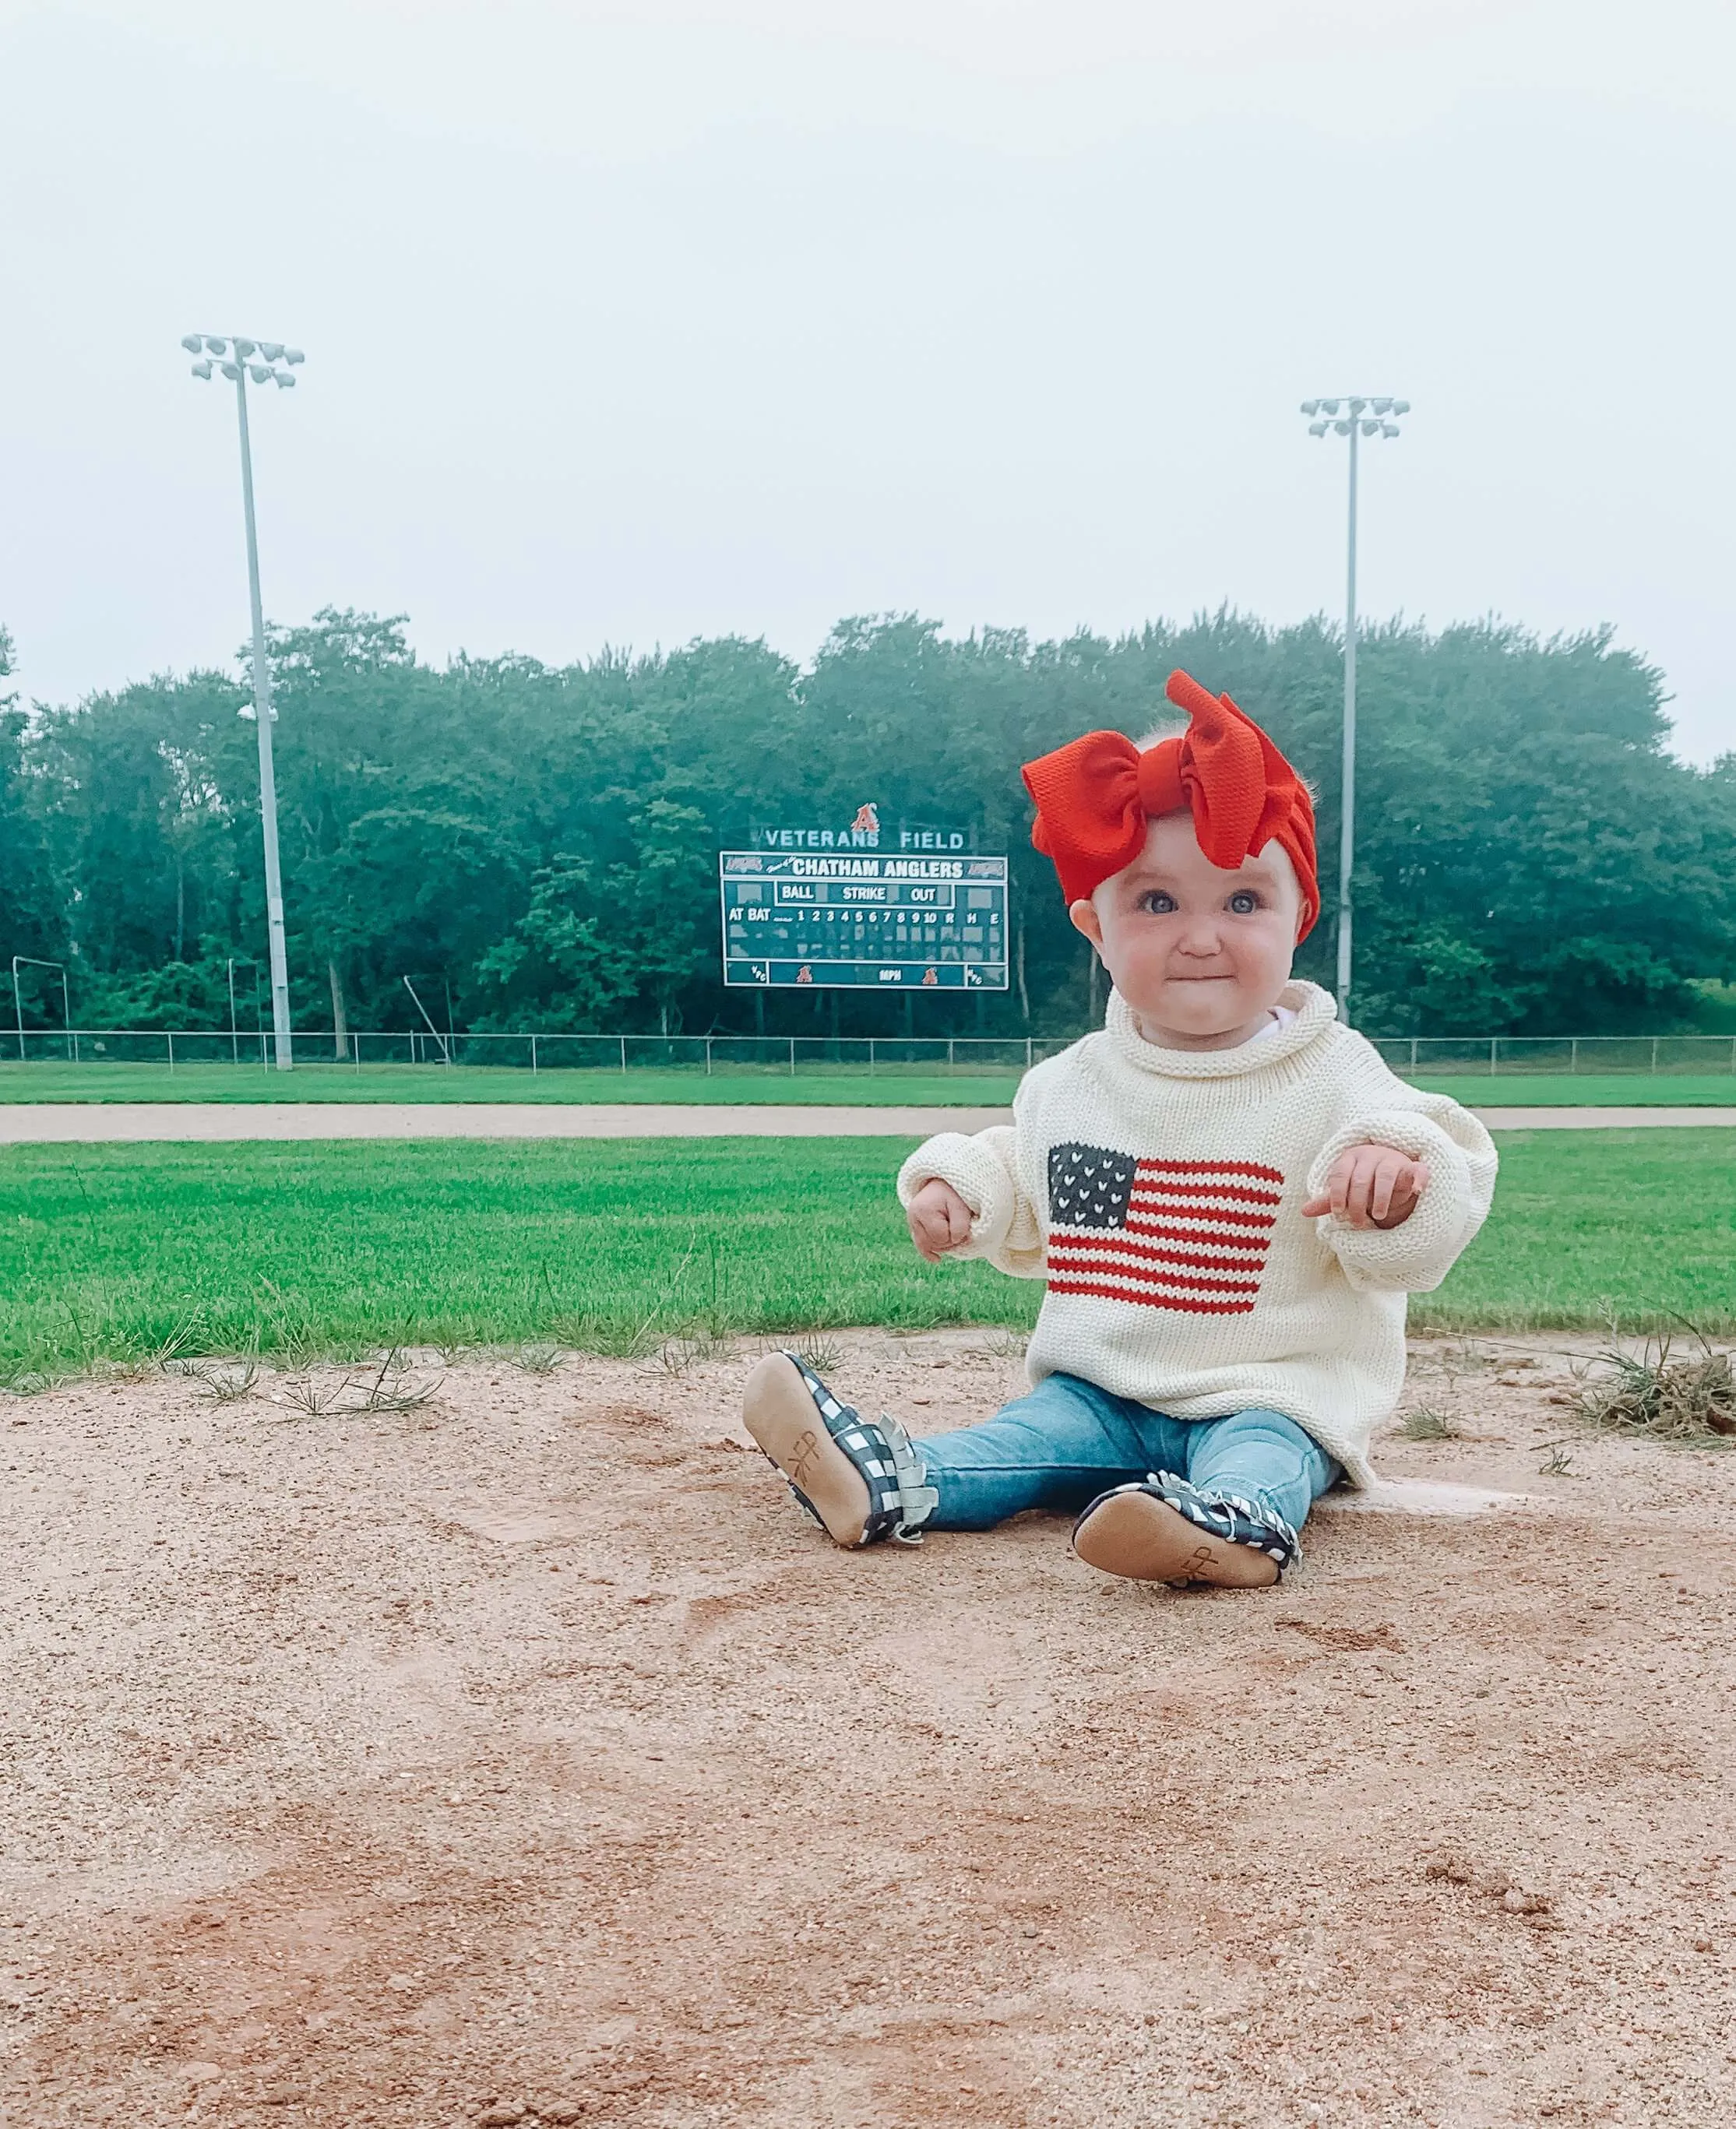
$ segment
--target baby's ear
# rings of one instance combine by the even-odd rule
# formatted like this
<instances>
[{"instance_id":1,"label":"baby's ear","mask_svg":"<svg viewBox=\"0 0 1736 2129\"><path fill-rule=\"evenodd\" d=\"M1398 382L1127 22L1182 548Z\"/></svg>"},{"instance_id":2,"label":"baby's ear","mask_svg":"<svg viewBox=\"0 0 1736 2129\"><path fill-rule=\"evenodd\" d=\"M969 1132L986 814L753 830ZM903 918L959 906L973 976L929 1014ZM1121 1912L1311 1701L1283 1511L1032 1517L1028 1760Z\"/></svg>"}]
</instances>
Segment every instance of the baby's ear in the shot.
<instances>
[{"instance_id":1,"label":"baby's ear","mask_svg":"<svg viewBox=\"0 0 1736 2129\"><path fill-rule=\"evenodd\" d=\"M1101 923L1094 902L1088 898L1082 898L1070 904L1068 913L1071 922L1096 948L1100 950L1103 943Z\"/></svg>"}]
</instances>

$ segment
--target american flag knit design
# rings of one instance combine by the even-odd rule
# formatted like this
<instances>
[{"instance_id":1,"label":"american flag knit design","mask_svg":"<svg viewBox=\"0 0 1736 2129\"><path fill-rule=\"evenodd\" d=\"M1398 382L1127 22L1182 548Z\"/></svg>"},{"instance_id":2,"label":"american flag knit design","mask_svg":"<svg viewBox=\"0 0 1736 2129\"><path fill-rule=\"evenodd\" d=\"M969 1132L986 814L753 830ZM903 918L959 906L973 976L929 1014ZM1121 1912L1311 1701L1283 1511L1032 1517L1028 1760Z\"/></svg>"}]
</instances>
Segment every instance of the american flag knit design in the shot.
<instances>
[{"instance_id":1,"label":"american flag knit design","mask_svg":"<svg viewBox=\"0 0 1736 2129\"><path fill-rule=\"evenodd\" d=\"M1248 1314L1255 1307L1285 1179L1281 1169L1244 1160L1140 1158L1089 1144L1067 1141L1048 1151L1049 1218L1046 1266L1047 1289L1053 1293L1091 1296L1187 1314L1222 1316Z\"/></svg>"}]
</instances>

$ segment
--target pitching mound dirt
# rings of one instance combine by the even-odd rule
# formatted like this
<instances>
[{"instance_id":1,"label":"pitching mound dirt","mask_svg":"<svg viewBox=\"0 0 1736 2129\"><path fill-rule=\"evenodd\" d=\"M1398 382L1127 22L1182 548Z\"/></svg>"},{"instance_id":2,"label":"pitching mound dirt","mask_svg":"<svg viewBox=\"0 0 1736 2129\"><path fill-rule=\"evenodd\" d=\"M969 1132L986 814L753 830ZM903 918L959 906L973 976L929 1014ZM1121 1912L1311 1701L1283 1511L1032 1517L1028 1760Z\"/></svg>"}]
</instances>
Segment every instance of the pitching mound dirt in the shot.
<instances>
[{"instance_id":1,"label":"pitching mound dirt","mask_svg":"<svg viewBox=\"0 0 1736 2129\"><path fill-rule=\"evenodd\" d=\"M1712 2123L1736 2104L1731 1752L1736 1459L1580 1436L1565 1419L1557 1355L1517 1344L1415 1349L1413 1390L1460 1438L1384 1444L1382 1469L1425 1494L1322 1509L1301 1570L1273 1593L1186 1594L1108 1582L1071 1559L1058 1520L844 1555L800 1521L737 1426L738 1388L756 1350L526 1370L464 1364L413 1410L307 1413L272 1377L227 1405L187 1379L85 1385L3 1403L5 1823L0 1828L0 2119L23 2126L612 2124L631 2129L1351 2124ZM837 1386L930 1431L984 1415L1015 1384L1016 1362L980 1333L828 1338Z\"/></svg>"}]
</instances>

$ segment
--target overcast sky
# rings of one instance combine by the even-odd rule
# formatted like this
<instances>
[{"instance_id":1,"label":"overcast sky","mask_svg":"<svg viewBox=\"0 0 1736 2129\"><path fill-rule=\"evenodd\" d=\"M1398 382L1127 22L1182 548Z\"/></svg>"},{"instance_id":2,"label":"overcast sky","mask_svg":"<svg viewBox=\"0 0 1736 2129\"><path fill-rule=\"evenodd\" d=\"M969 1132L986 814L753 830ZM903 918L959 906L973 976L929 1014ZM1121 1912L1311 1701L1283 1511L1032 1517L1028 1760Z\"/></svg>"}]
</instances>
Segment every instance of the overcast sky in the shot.
<instances>
[{"instance_id":1,"label":"overcast sky","mask_svg":"<svg viewBox=\"0 0 1736 2129\"><path fill-rule=\"evenodd\" d=\"M734 631L806 658L839 615L912 608L946 625L1115 631L1225 601L1278 621L1342 604L1345 447L1308 438L1302 398L1360 388L1414 402L1404 437L1366 449L1364 610L1445 622L1493 612L1550 632L1608 623L1665 671L1682 752L1700 761L1736 746L1731 230L1736 12L1721 0L303 0L270 8L205 0L0 3L0 607L28 693L50 701L232 656L247 625L231 390L190 378L181 333L238 331L305 347L299 386L256 404L255 453L267 613L294 623L327 603L408 613L422 653L527 651L550 662Z\"/></svg>"}]
</instances>

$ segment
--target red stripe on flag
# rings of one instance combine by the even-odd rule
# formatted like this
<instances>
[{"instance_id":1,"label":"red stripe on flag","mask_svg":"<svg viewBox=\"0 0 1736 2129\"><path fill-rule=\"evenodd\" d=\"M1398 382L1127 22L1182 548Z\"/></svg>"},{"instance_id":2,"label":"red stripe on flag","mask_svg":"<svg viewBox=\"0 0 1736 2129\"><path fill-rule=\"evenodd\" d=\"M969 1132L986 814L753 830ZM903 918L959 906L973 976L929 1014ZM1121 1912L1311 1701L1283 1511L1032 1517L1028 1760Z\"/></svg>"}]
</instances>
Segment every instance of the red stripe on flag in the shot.
<instances>
[{"instance_id":1,"label":"red stripe on flag","mask_svg":"<svg viewBox=\"0 0 1736 2129\"><path fill-rule=\"evenodd\" d=\"M1137 1171L1181 1174L1221 1174L1247 1176L1282 1185L1285 1179L1283 1172L1257 1164L1241 1162L1185 1161L1141 1158L1136 1164Z\"/></svg>"},{"instance_id":2,"label":"red stripe on flag","mask_svg":"<svg viewBox=\"0 0 1736 2129\"><path fill-rule=\"evenodd\" d=\"M1164 1241L1185 1242L1215 1250L1238 1250L1264 1257L1269 1247L1270 1236L1261 1234L1243 1234L1156 1222L1129 1221L1125 1232ZM1105 1231L1100 1230L1055 1229L1051 1234L1088 1234Z\"/></svg>"},{"instance_id":3,"label":"red stripe on flag","mask_svg":"<svg viewBox=\"0 0 1736 2129\"><path fill-rule=\"evenodd\" d=\"M1154 1196L1166 1199L1180 1197L1215 1200L1223 1198L1249 1204L1276 1205L1281 1202L1281 1193L1239 1185L1191 1183L1141 1179L1136 1180L1132 1188L1134 1198Z\"/></svg>"},{"instance_id":4,"label":"red stripe on flag","mask_svg":"<svg viewBox=\"0 0 1736 2129\"><path fill-rule=\"evenodd\" d=\"M1047 1288L1051 1293L1116 1299L1132 1305L1147 1306L1179 1312L1218 1314L1252 1312L1256 1303L1252 1300L1229 1302L1197 1298L1170 1298L1154 1293L1128 1293L1109 1286L1082 1281L1051 1281Z\"/></svg>"},{"instance_id":5,"label":"red stripe on flag","mask_svg":"<svg viewBox=\"0 0 1736 2129\"><path fill-rule=\"evenodd\" d=\"M1257 1293L1261 1284L1257 1279L1252 1280L1194 1275L1161 1269L1073 1257L1051 1251L1047 1260L1048 1268L1068 1274L1090 1274L1123 1280L1141 1286L1162 1286L1194 1291L1231 1293Z\"/></svg>"},{"instance_id":6,"label":"red stripe on flag","mask_svg":"<svg viewBox=\"0 0 1736 2129\"><path fill-rule=\"evenodd\" d=\"M1136 1224L1126 1231L1130 1234L1161 1241L1184 1242L1197 1248L1240 1252L1243 1260L1254 1264L1263 1263L1268 1250L1265 1237L1249 1237L1179 1228L1152 1224Z\"/></svg>"},{"instance_id":7,"label":"red stripe on flag","mask_svg":"<svg viewBox=\"0 0 1736 2129\"><path fill-rule=\"evenodd\" d=\"M1131 1206L1127 1223L1131 1229L1136 1211L1148 1222L1159 1216L1169 1219L1190 1219L1209 1223L1270 1231L1276 1224L1274 1215L1242 1212L1231 1208L1198 1207L1168 1203L1147 1207Z\"/></svg>"},{"instance_id":8,"label":"red stripe on flag","mask_svg":"<svg viewBox=\"0 0 1736 2129\"><path fill-rule=\"evenodd\" d=\"M1064 1230L1051 1231L1050 1248L1078 1251L1100 1249L1117 1255L1149 1261L1179 1265L1195 1268L1247 1272L1259 1269L1263 1264L1264 1245L1238 1242L1234 1246L1259 1251L1253 1258L1223 1254L1203 1254L1166 1249L1098 1231Z\"/></svg>"}]
</instances>

